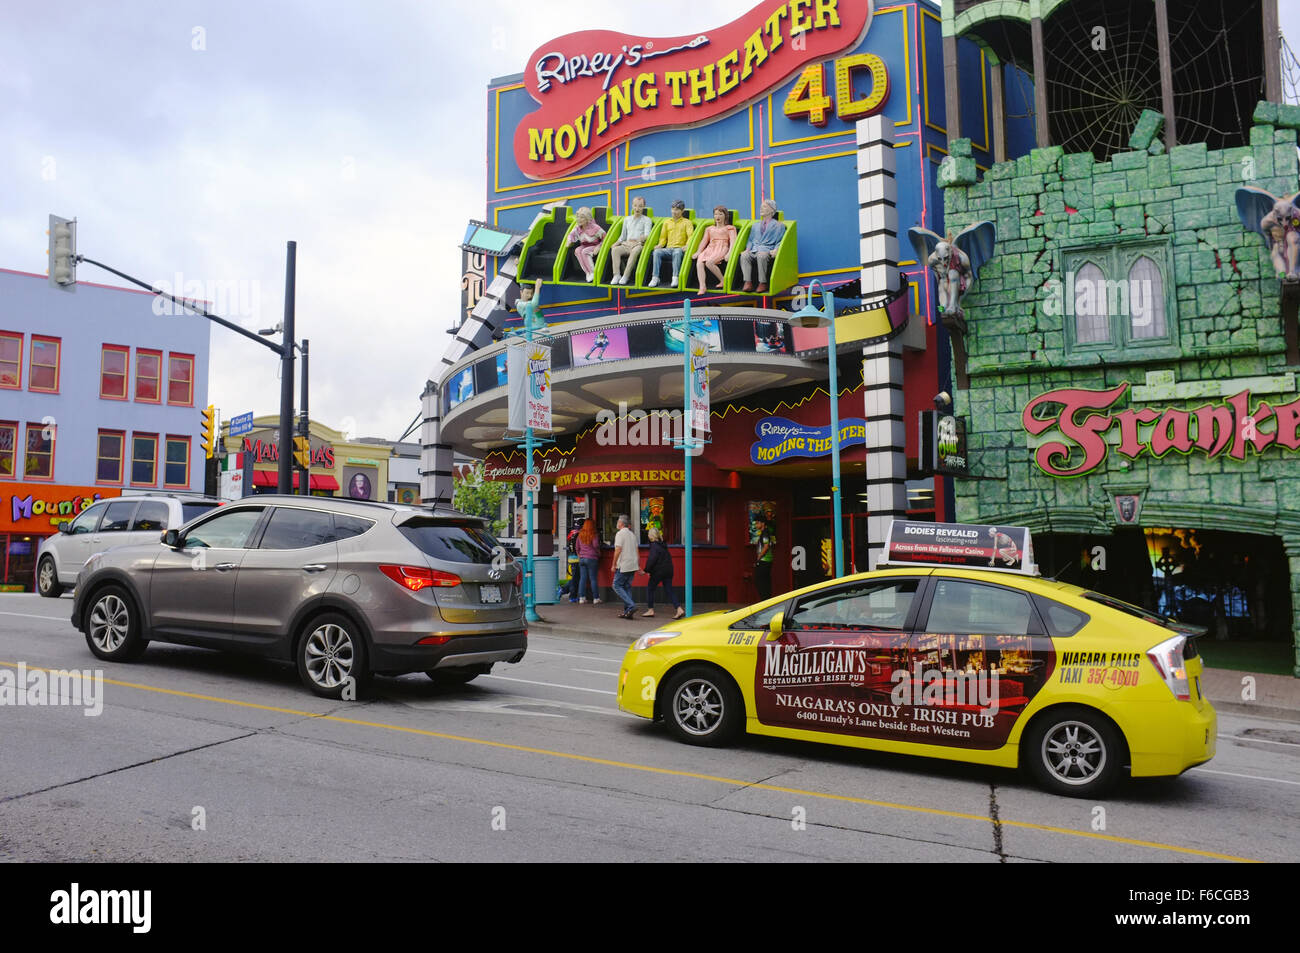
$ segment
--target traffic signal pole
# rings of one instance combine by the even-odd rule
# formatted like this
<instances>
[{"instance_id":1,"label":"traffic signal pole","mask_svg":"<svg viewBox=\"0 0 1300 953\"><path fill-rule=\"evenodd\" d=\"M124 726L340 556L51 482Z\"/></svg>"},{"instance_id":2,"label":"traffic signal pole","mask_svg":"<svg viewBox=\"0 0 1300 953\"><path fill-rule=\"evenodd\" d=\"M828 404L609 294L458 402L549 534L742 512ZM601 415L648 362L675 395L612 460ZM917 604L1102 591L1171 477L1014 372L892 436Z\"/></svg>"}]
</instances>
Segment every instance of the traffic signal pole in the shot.
<instances>
[{"instance_id":1,"label":"traffic signal pole","mask_svg":"<svg viewBox=\"0 0 1300 953\"><path fill-rule=\"evenodd\" d=\"M299 428L300 434L307 443L308 461L300 476L299 496L308 496L310 492L310 447L308 382L309 366L309 341L305 338L301 344L301 380L300 387L301 411Z\"/></svg>"},{"instance_id":2,"label":"traffic signal pole","mask_svg":"<svg viewBox=\"0 0 1300 953\"><path fill-rule=\"evenodd\" d=\"M292 493L293 453L293 429L294 345L295 339L296 241L289 241L287 246L286 275L281 350L281 388L278 469L278 493L287 495Z\"/></svg>"}]
</instances>

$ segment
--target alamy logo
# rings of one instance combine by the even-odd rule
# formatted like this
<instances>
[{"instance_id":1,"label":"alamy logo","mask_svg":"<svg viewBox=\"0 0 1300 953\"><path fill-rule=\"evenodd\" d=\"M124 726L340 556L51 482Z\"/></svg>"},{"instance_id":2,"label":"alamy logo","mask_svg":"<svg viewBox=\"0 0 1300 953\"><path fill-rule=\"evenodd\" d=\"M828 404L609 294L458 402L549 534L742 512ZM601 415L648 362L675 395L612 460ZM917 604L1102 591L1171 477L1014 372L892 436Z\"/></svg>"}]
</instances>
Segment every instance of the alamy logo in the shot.
<instances>
[{"instance_id":1,"label":"alamy logo","mask_svg":"<svg viewBox=\"0 0 1300 953\"><path fill-rule=\"evenodd\" d=\"M100 924L130 924L134 933L148 933L151 928L151 890L82 890L75 881L68 890L58 890L51 894L50 922L57 925Z\"/></svg>"},{"instance_id":2,"label":"alamy logo","mask_svg":"<svg viewBox=\"0 0 1300 953\"><path fill-rule=\"evenodd\" d=\"M0 706L61 706L84 707L83 715L90 717L100 715L103 710L103 670L66 671L62 670L28 669L25 662L19 662L15 671L0 667Z\"/></svg>"}]
</instances>

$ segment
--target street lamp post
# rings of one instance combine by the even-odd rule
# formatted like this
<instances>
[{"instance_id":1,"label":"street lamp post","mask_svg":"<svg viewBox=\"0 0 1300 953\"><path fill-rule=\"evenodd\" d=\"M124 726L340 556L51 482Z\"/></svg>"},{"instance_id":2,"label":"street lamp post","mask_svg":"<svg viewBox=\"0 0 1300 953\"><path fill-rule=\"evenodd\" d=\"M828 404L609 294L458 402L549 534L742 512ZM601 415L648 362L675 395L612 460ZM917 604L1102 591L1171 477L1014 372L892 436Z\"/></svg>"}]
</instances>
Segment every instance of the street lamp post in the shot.
<instances>
[{"instance_id":1,"label":"street lamp post","mask_svg":"<svg viewBox=\"0 0 1300 953\"><path fill-rule=\"evenodd\" d=\"M834 558L834 573L836 577L844 576L844 567L842 537L842 520L839 419L838 410L838 384L834 305L831 293L822 287L823 304L820 309L813 305L815 292L814 287L820 287L820 282L814 278L809 287L809 303L791 317L790 322L804 328L825 327L828 331L828 350L832 455L832 483L833 517L832 537Z\"/></svg>"}]
</instances>

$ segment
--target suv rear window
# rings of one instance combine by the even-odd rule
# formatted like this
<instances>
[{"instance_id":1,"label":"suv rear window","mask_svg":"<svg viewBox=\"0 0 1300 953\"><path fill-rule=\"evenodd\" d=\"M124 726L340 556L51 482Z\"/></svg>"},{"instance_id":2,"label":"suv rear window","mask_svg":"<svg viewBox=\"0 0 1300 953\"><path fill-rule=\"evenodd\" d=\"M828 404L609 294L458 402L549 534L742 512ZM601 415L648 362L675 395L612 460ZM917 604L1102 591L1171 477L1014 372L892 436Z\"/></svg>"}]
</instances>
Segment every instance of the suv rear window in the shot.
<instances>
[{"instance_id":1,"label":"suv rear window","mask_svg":"<svg viewBox=\"0 0 1300 953\"><path fill-rule=\"evenodd\" d=\"M208 512L220 504L213 502L184 502L181 504L182 514L182 524L187 523L193 519Z\"/></svg>"},{"instance_id":2,"label":"suv rear window","mask_svg":"<svg viewBox=\"0 0 1300 953\"><path fill-rule=\"evenodd\" d=\"M452 562L483 564L491 563L494 550L500 543L477 522L428 519L416 518L398 527L401 534L424 553L434 559Z\"/></svg>"}]
</instances>

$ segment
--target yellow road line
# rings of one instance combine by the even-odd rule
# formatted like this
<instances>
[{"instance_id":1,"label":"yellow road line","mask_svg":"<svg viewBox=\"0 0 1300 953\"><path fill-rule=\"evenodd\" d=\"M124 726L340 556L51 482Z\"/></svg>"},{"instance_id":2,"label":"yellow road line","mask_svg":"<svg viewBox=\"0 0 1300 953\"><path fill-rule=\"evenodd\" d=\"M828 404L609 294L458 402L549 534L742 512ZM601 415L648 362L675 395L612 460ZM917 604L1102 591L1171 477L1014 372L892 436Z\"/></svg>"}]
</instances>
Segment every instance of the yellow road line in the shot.
<instances>
[{"instance_id":1,"label":"yellow road line","mask_svg":"<svg viewBox=\"0 0 1300 953\"><path fill-rule=\"evenodd\" d=\"M416 728L273 706L105 678L102 683L155 693L364 727L368 727L433 738L655 774L693 779L746 788L949 818L987 823L991 820L986 816L788 787L634 763ZM1000 818L999 823L1004 826L1161 850L1228 861L1252 863L1260 862L1250 858L1087 831L1074 830ZM28 671L65 671L26 665ZM0 661L0 667L18 668L16 663ZM79 676L79 672L71 671L70 675Z\"/></svg>"}]
</instances>

